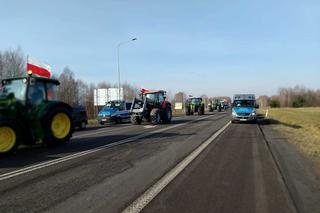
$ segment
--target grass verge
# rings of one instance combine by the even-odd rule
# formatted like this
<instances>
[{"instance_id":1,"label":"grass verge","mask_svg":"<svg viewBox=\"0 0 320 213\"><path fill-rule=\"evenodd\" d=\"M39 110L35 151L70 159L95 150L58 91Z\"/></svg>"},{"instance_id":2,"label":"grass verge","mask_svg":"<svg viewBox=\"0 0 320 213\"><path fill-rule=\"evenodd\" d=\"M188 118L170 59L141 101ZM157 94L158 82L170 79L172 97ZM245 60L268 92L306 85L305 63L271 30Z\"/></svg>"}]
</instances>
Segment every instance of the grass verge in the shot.
<instances>
[{"instance_id":1,"label":"grass verge","mask_svg":"<svg viewBox=\"0 0 320 213\"><path fill-rule=\"evenodd\" d=\"M272 128L280 131L290 142L295 144L306 156L310 158L315 162L317 167L320 168L320 107L315 108L278 108L268 109L268 114L267 119L269 119ZM265 114L267 110L262 108L258 113Z\"/></svg>"}]
</instances>

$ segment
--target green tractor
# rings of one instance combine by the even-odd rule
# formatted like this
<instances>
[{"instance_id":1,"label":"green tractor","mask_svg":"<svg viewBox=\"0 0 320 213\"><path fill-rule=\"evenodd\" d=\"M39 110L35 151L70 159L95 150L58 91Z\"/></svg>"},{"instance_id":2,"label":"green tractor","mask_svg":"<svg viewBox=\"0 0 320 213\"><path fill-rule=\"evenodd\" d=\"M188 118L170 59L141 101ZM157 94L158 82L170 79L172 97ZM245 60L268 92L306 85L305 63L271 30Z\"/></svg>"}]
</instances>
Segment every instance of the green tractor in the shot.
<instances>
[{"instance_id":1,"label":"green tractor","mask_svg":"<svg viewBox=\"0 0 320 213\"><path fill-rule=\"evenodd\" d=\"M216 99L212 99L208 105L209 111L212 112L215 110L219 111L220 113L223 106L220 99L214 98Z\"/></svg>"},{"instance_id":2,"label":"green tractor","mask_svg":"<svg viewBox=\"0 0 320 213\"><path fill-rule=\"evenodd\" d=\"M33 76L31 74L26 77L21 77L6 79L1 81L0 92L0 155L5 155L14 152L20 144L32 145L38 142L42 142L51 145L65 143L72 137L73 129L72 114L72 107L65 103L58 101L56 97L56 90L59 83L57 80Z\"/></svg>"},{"instance_id":3,"label":"green tractor","mask_svg":"<svg viewBox=\"0 0 320 213\"><path fill-rule=\"evenodd\" d=\"M204 115L204 113L205 107L203 101L202 103L202 98L196 98L192 97L187 99L185 105L185 112L187 116L192 115L195 113L198 113L198 115Z\"/></svg>"}]
</instances>

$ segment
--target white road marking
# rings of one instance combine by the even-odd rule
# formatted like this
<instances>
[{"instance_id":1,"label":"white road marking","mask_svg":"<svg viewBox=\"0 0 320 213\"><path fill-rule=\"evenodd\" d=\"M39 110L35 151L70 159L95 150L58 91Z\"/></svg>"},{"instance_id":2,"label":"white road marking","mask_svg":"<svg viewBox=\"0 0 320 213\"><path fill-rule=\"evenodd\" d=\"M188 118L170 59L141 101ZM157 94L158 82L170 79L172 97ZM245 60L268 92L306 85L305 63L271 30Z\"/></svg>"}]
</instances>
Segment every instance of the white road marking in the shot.
<instances>
[{"instance_id":1,"label":"white road marking","mask_svg":"<svg viewBox=\"0 0 320 213\"><path fill-rule=\"evenodd\" d=\"M171 170L166 174L150 188L146 191L124 210L123 209L122 213L138 213L152 200L181 172L210 144L232 123L228 122L227 124L220 129L208 139L197 148L188 156L178 164Z\"/></svg>"},{"instance_id":2,"label":"white road marking","mask_svg":"<svg viewBox=\"0 0 320 213\"><path fill-rule=\"evenodd\" d=\"M209 115L211 116L207 116L184 123L174 125L164 128L145 133L125 139L92 149L80 152L63 157L56 159L37 164L20 169L0 175L0 181L1 181L21 175L50 166L57 164L77 158L97 152L103 150L107 149L111 147L127 143L129 143L135 140L143 138L148 136L166 131L172 129L192 123L192 122L202 120L215 115Z\"/></svg>"},{"instance_id":3,"label":"white road marking","mask_svg":"<svg viewBox=\"0 0 320 213\"><path fill-rule=\"evenodd\" d=\"M155 128L157 126L155 125L147 125L143 126L145 129Z\"/></svg>"},{"instance_id":4,"label":"white road marking","mask_svg":"<svg viewBox=\"0 0 320 213\"><path fill-rule=\"evenodd\" d=\"M82 134L74 136L73 135L72 139L82 138L80 137L89 136L97 135L99 134L111 132L115 130L121 130L125 129L132 128L135 126L133 125L129 125L131 126L126 126L118 128L112 128L111 126L111 129L107 128L103 128L100 130L96 131L92 133Z\"/></svg>"}]
</instances>

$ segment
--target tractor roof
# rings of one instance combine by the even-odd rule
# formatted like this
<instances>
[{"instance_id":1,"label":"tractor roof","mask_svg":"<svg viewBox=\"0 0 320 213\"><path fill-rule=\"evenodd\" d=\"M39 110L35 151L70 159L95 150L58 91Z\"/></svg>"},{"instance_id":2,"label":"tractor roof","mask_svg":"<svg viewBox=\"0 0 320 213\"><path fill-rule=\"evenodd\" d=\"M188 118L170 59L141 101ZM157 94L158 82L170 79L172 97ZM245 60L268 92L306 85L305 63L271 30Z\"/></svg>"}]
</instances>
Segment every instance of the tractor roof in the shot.
<instances>
[{"instance_id":1,"label":"tractor roof","mask_svg":"<svg viewBox=\"0 0 320 213\"><path fill-rule=\"evenodd\" d=\"M58 80L54 79L45 78L45 77L32 76L31 78L33 78L37 80L38 81L40 81L52 83L58 85L60 85L60 82ZM9 81L14 80L25 79L29 77L24 76L26 77L16 77L3 79L2 81Z\"/></svg>"},{"instance_id":2,"label":"tractor roof","mask_svg":"<svg viewBox=\"0 0 320 213\"><path fill-rule=\"evenodd\" d=\"M165 91L163 90L150 90L148 91L143 93L143 94L147 94L158 93L165 93Z\"/></svg>"}]
</instances>

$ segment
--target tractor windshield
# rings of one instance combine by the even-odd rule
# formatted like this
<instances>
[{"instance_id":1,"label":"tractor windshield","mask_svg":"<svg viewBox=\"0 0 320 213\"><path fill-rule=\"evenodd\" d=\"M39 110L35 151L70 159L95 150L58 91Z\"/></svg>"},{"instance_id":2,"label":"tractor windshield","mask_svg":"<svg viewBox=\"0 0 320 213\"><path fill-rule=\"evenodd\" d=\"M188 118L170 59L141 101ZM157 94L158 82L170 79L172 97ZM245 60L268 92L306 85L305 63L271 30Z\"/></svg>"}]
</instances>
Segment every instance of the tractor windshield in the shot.
<instances>
[{"instance_id":1,"label":"tractor windshield","mask_svg":"<svg viewBox=\"0 0 320 213\"><path fill-rule=\"evenodd\" d=\"M25 100L26 94L27 80L25 79L15 79L13 80L6 80L2 81L2 84L0 90L0 96L9 96L7 95L13 94L16 99L21 100Z\"/></svg>"},{"instance_id":2,"label":"tractor windshield","mask_svg":"<svg viewBox=\"0 0 320 213\"><path fill-rule=\"evenodd\" d=\"M155 92L157 93L147 93L146 96L147 102L152 103L160 103L164 101L165 99L164 94L160 92Z\"/></svg>"},{"instance_id":3,"label":"tractor windshield","mask_svg":"<svg viewBox=\"0 0 320 213\"><path fill-rule=\"evenodd\" d=\"M192 99L191 102L193 104L200 104L201 102L201 100L197 98L198 99Z\"/></svg>"}]
</instances>

